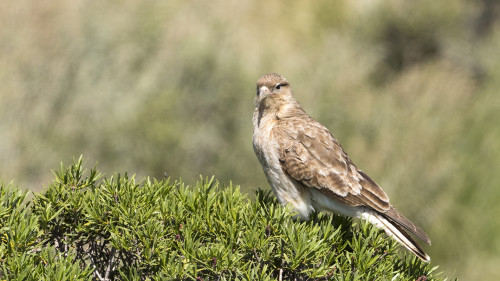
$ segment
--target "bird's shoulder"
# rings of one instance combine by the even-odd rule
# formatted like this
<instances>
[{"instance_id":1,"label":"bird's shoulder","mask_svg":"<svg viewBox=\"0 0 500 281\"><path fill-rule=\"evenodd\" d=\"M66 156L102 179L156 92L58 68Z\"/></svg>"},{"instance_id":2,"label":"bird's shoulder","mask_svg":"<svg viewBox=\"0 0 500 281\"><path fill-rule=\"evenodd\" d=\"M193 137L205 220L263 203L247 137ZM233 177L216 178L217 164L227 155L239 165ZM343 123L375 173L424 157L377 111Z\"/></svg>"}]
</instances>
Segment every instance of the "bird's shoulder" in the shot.
<instances>
[{"instance_id":1,"label":"bird's shoulder","mask_svg":"<svg viewBox=\"0 0 500 281\"><path fill-rule=\"evenodd\" d=\"M338 160L345 163L350 162L349 158L337 140L326 127L308 115L300 116L282 119L278 120L273 128L273 134L281 150L280 154L284 157L291 152L300 153L299 156L304 157L308 154L326 162L334 160Z\"/></svg>"}]
</instances>

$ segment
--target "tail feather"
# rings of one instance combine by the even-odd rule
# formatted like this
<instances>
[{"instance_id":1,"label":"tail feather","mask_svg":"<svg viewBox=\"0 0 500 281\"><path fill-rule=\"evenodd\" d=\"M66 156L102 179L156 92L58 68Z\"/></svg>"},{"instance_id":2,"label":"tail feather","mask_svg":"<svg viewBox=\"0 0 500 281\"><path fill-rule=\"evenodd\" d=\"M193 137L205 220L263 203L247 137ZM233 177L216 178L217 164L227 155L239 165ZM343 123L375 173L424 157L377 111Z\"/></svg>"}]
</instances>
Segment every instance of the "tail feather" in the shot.
<instances>
[{"instance_id":1,"label":"tail feather","mask_svg":"<svg viewBox=\"0 0 500 281\"><path fill-rule=\"evenodd\" d=\"M385 217L391 221L407 230L419 238L426 243L426 244L431 245L431 243L430 239L425 232L405 217L394 208L391 205L391 208L383 214Z\"/></svg>"},{"instance_id":2,"label":"tail feather","mask_svg":"<svg viewBox=\"0 0 500 281\"><path fill-rule=\"evenodd\" d=\"M395 239L399 243L422 260L426 262L430 262L430 257L425 253L423 249L402 227L406 228L406 226L402 226L393 220L384 216L384 214L373 211L367 211L360 216L367 220L371 223L385 231L387 235Z\"/></svg>"}]
</instances>

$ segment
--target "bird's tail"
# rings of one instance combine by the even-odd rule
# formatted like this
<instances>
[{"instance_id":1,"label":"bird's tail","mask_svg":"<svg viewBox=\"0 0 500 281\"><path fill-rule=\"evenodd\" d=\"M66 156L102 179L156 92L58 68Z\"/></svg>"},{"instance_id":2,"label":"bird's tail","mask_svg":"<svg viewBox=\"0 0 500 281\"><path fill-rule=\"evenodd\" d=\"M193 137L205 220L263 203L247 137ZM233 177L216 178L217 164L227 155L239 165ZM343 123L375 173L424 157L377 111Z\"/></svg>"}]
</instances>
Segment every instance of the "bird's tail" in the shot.
<instances>
[{"instance_id":1,"label":"bird's tail","mask_svg":"<svg viewBox=\"0 0 500 281\"><path fill-rule=\"evenodd\" d=\"M430 262L430 257L425 253L423 249L403 228L407 229L411 231L407 226L401 223L389 216L383 213L379 213L375 211L365 211L361 217L367 220L371 223L385 231L387 235L395 239L399 243L422 260L426 262ZM429 244L431 243L426 234L424 233L425 237L424 241ZM421 231L420 229L410 222L412 226L416 227L417 229ZM391 209L397 212L392 207Z\"/></svg>"}]
</instances>

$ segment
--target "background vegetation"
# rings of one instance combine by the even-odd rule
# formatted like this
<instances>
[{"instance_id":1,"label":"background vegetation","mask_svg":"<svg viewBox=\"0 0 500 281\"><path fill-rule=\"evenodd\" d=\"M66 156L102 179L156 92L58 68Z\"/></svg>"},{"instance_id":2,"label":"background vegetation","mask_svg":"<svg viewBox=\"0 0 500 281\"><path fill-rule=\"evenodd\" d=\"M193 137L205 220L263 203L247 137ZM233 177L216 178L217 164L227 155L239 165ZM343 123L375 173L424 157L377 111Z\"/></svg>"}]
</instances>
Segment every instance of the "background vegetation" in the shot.
<instances>
[{"instance_id":1,"label":"background vegetation","mask_svg":"<svg viewBox=\"0 0 500 281\"><path fill-rule=\"evenodd\" d=\"M243 186L243 193L268 186L251 147L251 121L255 82L262 73L279 72L291 82L298 99L309 113L332 130L357 165L375 179L388 193L397 208L427 231L434 244L426 250L447 275L467 280L494 280L500 278L497 266L500 262L500 188L500 125L500 51L499 3L490 0L396 1L294 1L286 4L266 1L140 1L124 0L107 2L69 1L18 1L0 2L0 178L37 191L51 178L50 170L62 160L67 162L75 155L83 154L106 171L126 171L162 179L164 173L192 184L199 174L214 175L223 182L232 181Z\"/></svg>"}]
</instances>

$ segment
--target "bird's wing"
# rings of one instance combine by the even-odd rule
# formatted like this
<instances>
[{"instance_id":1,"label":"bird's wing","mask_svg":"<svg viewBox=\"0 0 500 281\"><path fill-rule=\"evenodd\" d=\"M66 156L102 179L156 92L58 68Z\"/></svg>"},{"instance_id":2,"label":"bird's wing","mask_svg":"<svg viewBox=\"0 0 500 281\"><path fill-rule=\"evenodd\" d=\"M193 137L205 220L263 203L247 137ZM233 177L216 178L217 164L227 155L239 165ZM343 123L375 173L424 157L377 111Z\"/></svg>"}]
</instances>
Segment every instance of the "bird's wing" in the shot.
<instances>
[{"instance_id":1,"label":"bird's wing","mask_svg":"<svg viewBox=\"0 0 500 281\"><path fill-rule=\"evenodd\" d=\"M390 209L389 199L386 193L371 179L365 174L357 169L332 134L323 126L312 118L289 118L281 120L275 129L279 146L280 162L284 171L290 176L305 186L316 188L326 195L351 206L367 206L380 212L384 212Z\"/></svg>"},{"instance_id":2,"label":"bird's wing","mask_svg":"<svg viewBox=\"0 0 500 281\"><path fill-rule=\"evenodd\" d=\"M430 245L429 237L418 227L399 213L390 205L388 196L375 182L364 173L356 168L334 136L323 126L311 117L302 117L300 118L288 118L280 120L273 132L276 136L279 152L279 158L283 171L304 186L317 189L324 194L349 206L364 206L376 211L391 221L413 233Z\"/></svg>"}]
</instances>

